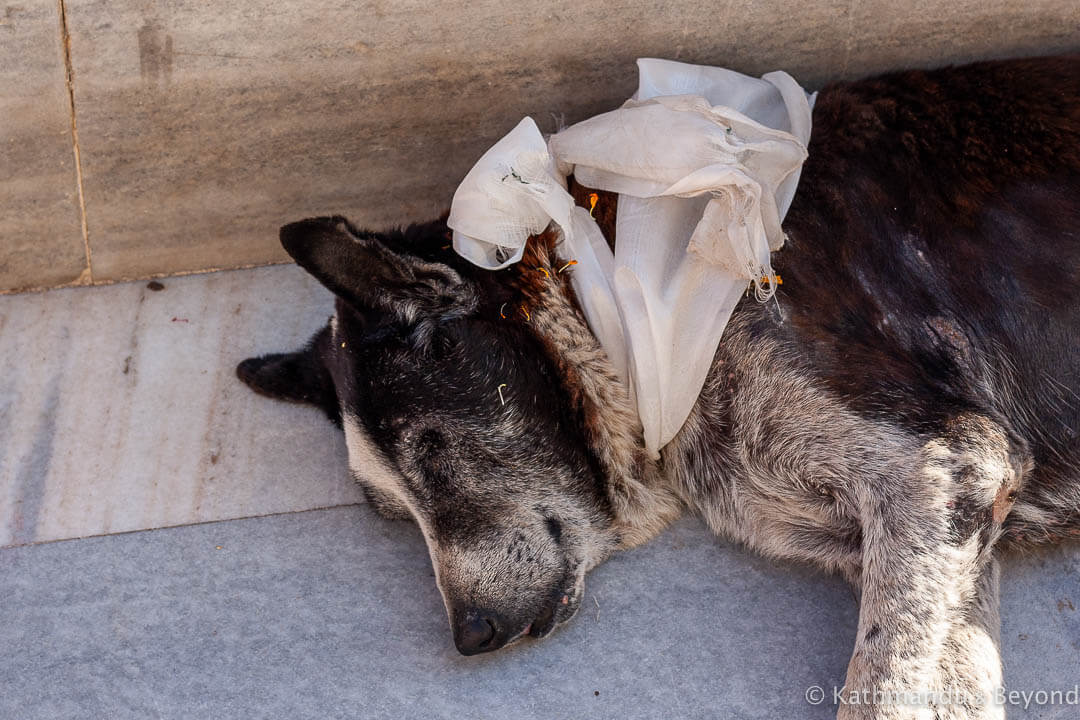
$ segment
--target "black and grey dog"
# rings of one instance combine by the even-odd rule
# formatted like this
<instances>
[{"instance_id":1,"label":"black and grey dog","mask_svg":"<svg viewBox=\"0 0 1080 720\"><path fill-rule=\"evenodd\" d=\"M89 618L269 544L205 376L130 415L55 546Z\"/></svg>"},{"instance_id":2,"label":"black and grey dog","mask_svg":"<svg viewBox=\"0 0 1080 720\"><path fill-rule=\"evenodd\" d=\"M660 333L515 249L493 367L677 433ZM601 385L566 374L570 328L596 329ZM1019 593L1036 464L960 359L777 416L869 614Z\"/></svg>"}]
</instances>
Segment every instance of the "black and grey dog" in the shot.
<instances>
[{"instance_id":1,"label":"black and grey dog","mask_svg":"<svg viewBox=\"0 0 1080 720\"><path fill-rule=\"evenodd\" d=\"M345 431L353 473L374 506L387 515L413 518L423 531L460 652L492 651L527 635L541 637L572 616L580 604L585 573L617 550L647 541L687 508L701 515L715 531L770 556L808 561L846 576L861 592L858 638L847 676L848 693L928 693L926 707L880 702L845 703L840 717L1003 717L1004 711L989 700L1000 683L997 552L1009 546L1058 542L1080 533L1080 56L984 63L929 72L907 72L827 87L818 96L808 161L785 225L788 241L772 262L784 280L773 304L744 299L728 325L702 394L686 424L656 462L647 457L630 400L584 321L564 273L535 271L562 267L555 230L530 239L524 262L499 272L476 269L448 249L448 228L440 221L382 233L358 230L341 218L313 219L285 226L280 239L291 256L337 295L336 314L301 352L248 359L237 368L240 378L263 395L320 405ZM601 222L610 241L615 197L603 196Z\"/></svg>"}]
</instances>

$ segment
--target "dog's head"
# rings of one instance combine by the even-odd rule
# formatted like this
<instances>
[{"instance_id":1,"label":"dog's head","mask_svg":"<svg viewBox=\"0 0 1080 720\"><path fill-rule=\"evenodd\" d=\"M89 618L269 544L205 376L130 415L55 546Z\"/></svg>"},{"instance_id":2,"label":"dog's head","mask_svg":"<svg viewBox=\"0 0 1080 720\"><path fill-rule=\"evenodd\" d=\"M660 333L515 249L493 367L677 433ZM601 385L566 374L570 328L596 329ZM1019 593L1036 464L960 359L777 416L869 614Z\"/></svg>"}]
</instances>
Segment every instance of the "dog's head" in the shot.
<instances>
[{"instance_id":1,"label":"dog's head","mask_svg":"<svg viewBox=\"0 0 1080 720\"><path fill-rule=\"evenodd\" d=\"M345 429L351 471L374 506L386 515L413 517L425 536L458 649L465 655L494 650L527 635L542 637L574 615L581 601L585 573L619 547L639 542L659 530L677 511L676 501L649 482L655 469L644 454L626 395L575 307L567 278L554 258L554 236L532 238L524 262L498 273L476 269L453 254L446 224L437 222L386 233L358 231L342 218L319 218L284 226L280 238L289 255L337 295L336 314L303 352L248 359L237 368L241 378L263 394L318 403Z\"/></svg>"}]
</instances>

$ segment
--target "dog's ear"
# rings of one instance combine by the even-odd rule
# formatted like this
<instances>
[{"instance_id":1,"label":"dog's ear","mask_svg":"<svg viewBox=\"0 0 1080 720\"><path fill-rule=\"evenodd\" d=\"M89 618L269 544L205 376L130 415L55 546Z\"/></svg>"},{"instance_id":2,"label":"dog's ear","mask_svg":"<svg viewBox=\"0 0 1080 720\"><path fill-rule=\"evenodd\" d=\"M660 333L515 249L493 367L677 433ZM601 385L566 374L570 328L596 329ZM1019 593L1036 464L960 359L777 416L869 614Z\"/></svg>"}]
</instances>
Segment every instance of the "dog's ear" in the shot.
<instances>
[{"instance_id":1,"label":"dog's ear","mask_svg":"<svg viewBox=\"0 0 1080 720\"><path fill-rule=\"evenodd\" d=\"M383 234L355 230L344 218L336 216L309 219L283 226L280 231L280 242L292 258L330 290L357 309L363 311L375 310L393 316L401 322L410 325L427 318L442 318L466 315L477 306L476 288L446 264L428 261L404 251L393 250Z\"/></svg>"},{"instance_id":2,"label":"dog's ear","mask_svg":"<svg viewBox=\"0 0 1080 720\"><path fill-rule=\"evenodd\" d=\"M238 365L236 370L237 376L257 393L277 399L319 406L336 425L341 425L339 406L332 378L324 366L320 356L325 354L332 340L331 327L326 326L313 336L305 348L297 352L273 354L248 358Z\"/></svg>"}]
</instances>

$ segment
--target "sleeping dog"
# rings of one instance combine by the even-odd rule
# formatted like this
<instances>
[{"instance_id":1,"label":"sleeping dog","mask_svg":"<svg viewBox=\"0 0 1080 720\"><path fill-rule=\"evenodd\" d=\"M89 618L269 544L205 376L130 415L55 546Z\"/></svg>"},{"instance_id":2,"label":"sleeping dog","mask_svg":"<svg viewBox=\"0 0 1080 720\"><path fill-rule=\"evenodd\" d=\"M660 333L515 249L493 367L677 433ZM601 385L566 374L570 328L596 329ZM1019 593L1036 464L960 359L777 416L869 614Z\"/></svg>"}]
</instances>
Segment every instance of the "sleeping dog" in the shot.
<instances>
[{"instance_id":1,"label":"sleeping dog","mask_svg":"<svg viewBox=\"0 0 1080 720\"><path fill-rule=\"evenodd\" d=\"M827 87L817 96L809 155L773 266L783 280L773 303L744 298L731 318L694 411L657 461L646 453L631 399L586 325L570 286L555 227L530 238L523 261L500 272L477 269L453 253L444 220L383 232L360 230L341 217L310 219L281 228L281 241L292 258L336 294L336 313L300 352L247 359L238 368L239 377L259 393L318 405L345 431L351 471L374 507L387 516L413 518L427 542L457 647L464 655L494 650L527 636L543 637L577 612L587 571L616 551L647 541L686 509L698 514L718 533L772 557L802 560L844 575L860 592L859 628L847 680L840 717L1002 717L993 695L1000 683L997 554L1007 547L1062 541L1080 531L1080 57L991 62L927 72L906 72ZM601 194L596 216L612 244L616 196ZM923 693L919 704L887 702L898 693Z\"/></svg>"}]
</instances>

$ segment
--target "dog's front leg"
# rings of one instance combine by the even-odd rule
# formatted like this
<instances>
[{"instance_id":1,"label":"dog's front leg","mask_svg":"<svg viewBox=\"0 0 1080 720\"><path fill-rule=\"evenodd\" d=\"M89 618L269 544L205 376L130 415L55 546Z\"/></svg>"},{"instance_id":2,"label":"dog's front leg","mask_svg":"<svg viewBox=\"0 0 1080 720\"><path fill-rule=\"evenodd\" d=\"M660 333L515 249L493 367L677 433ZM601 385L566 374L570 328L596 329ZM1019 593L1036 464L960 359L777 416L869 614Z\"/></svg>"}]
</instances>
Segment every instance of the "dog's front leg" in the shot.
<instances>
[{"instance_id":1,"label":"dog's front leg","mask_svg":"<svg viewBox=\"0 0 1080 720\"><path fill-rule=\"evenodd\" d=\"M943 708L940 693L958 682L968 689L971 679L985 671L989 677L974 684L987 689L1000 676L996 652L988 662L978 658L970 660L983 670L953 666L956 657L971 650L984 654L989 647L996 651L996 574L978 536L955 537L949 480L939 475L868 485L862 492L863 538L860 615L857 639L837 713L840 720L873 719L999 718L986 702L969 712Z\"/></svg>"},{"instance_id":2,"label":"dog's front leg","mask_svg":"<svg viewBox=\"0 0 1080 720\"><path fill-rule=\"evenodd\" d=\"M984 566L976 586L976 593L969 601L951 629L938 664L938 681L935 690L937 701L937 719L942 720L1003 720L1005 716L1004 705L998 702L1002 683L1002 669L1000 657L1000 625L998 592L1000 571L997 559L992 559Z\"/></svg>"},{"instance_id":3,"label":"dog's front leg","mask_svg":"<svg viewBox=\"0 0 1080 720\"><path fill-rule=\"evenodd\" d=\"M888 708L883 701L876 707L871 696L865 707L848 707L840 711L840 718L861 717L919 717L921 713L939 720L1003 720L1005 713L1004 706L996 702L1002 685L1002 669L1000 657L999 580L1000 571L997 559L992 559L984 565L974 588L974 594L961 608L943 643L934 674L930 680L926 706L931 712L918 708ZM861 696L840 694L840 698L849 700L848 706L858 705ZM856 577L855 585L862 586Z\"/></svg>"}]
</instances>

